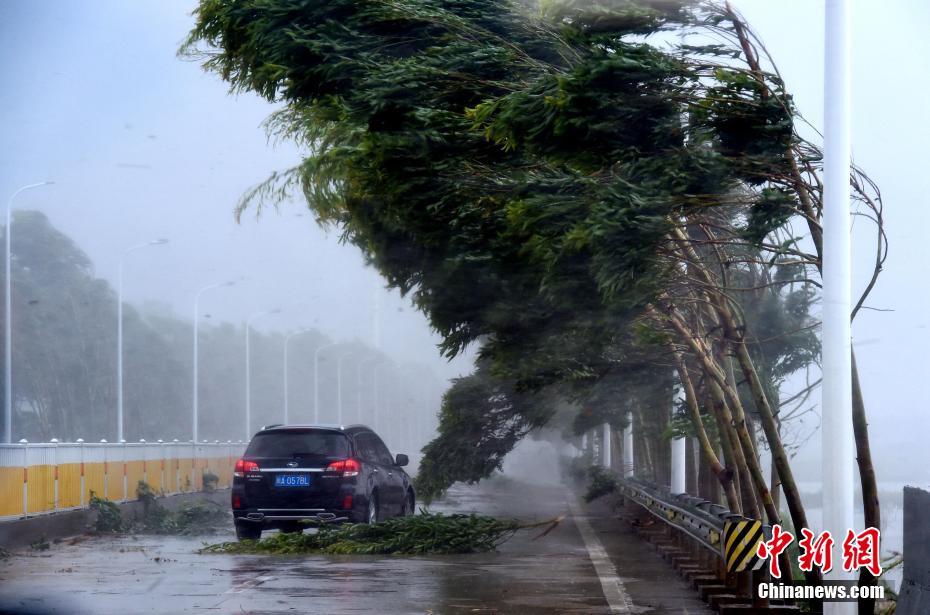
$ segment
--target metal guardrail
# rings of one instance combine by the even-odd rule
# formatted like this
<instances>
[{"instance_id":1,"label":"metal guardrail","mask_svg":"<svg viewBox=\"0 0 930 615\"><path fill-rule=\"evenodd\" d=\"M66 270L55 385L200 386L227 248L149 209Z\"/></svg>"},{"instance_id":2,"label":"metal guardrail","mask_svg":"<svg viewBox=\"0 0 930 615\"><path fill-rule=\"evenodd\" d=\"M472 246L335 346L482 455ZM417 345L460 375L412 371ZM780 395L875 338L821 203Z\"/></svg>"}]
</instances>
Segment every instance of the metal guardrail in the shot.
<instances>
[{"instance_id":1,"label":"metal guardrail","mask_svg":"<svg viewBox=\"0 0 930 615\"><path fill-rule=\"evenodd\" d=\"M716 555L722 557L721 541L726 521L748 520L747 518L732 512L727 508L704 499L686 494L672 494L669 490L638 479L624 478L617 481L620 492L626 497L642 506L648 513L670 526L688 535L699 544ZM766 537L771 535L771 526L762 526Z\"/></svg>"},{"instance_id":2,"label":"metal guardrail","mask_svg":"<svg viewBox=\"0 0 930 615\"><path fill-rule=\"evenodd\" d=\"M725 507L701 498L685 494L672 494L668 489L637 479L617 478L617 489L622 496L640 509L640 517L648 516L659 521L658 532L643 524L647 539L655 543L658 550L698 591L701 597L714 608L721 611L783 613L792 615L799 612L797 605L782 602L774 604L759 596L754 586L768 579L768 572L762 568L765 560L757 556L755 544L771 537L771 527L732 512Z\"/></svg>"}]
</instances>

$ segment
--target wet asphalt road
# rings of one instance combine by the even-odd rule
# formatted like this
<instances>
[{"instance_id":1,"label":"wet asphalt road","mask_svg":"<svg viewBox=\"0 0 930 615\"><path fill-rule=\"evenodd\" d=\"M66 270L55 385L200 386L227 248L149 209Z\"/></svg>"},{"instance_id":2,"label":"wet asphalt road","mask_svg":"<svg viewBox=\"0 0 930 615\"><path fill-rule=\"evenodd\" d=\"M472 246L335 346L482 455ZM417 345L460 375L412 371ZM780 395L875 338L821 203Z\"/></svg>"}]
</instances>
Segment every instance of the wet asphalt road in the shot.
<instances>
[{"instance_id":1,"label":"wet asphalt road","mask_svg":"<svg viewBox=\"0 0 930 615\"><path fill-rule=\"evenodd\" d=\"M604 510L594 510L588 518L595 534L602 538L627 589L633 606L625 611L610 610L588 550L569 511L568 494L563 488L506 484L491 488L455 487L446 498L430 508L435 511L475 512L537 521L565 514L565 522L545 537L534 542L532 531L520 532L495 553L425 557L375 556L296 556L197 555L201 544L233 539L231 526L228 535L196 537L137 536L95 537L53 545L48 552L21 552L0 563L0 613L36 614L185 613L473 613L574 613L699 614L708 613L646 543L617 527Z\"/></svg>"}]
</instances>

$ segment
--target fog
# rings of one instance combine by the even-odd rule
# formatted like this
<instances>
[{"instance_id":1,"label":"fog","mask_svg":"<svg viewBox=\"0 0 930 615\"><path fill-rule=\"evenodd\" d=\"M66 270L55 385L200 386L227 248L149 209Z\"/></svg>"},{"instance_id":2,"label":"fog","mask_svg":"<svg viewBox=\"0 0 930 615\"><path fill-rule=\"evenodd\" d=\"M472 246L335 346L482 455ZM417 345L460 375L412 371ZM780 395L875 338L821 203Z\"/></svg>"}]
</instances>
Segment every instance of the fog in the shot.
<instances>
[{"instance_id":1,"label":"fog","mask_svg":"<svg viewBox=\"0 0 930 615\"><path fill-rule=\"evenodd\" d=\"M54 185L22 194L15 208L43 211L55 227L73 239L92 258L97 274L116 286L120 255L130 246L165 237L168 244L134 252L124 260L126 302L138 306L154 301L189 319L196 291L206 284L236 279L236 285L205 297L200 311L214 321L243 322L251 313L278 308L282 312L256 322L258 330L284 332L311 325L335 340L361 340L400 362L419 364L443 380L470 372L472 356L441 359L426 319L395 292L389 292L355 247L340 244L337 230L320 230L300 200L256 216L252 210L237 224L232 211L243 193L273 172L297 164L302 153L289 143L268 143L261 123L275 108L249 94L231 96L219 79L176 57L176 50L191 26L193 2L36 2L9 0L0 4L0 109L4 124L4 145L0 159L0 193L5 195L28 183L54 179ZM919 233L930 226L930 210L925 203L923 163L930 130L915 101L927 100L930 45L921 29L930 21L930 6L917 1L888 3L854 2L854 158L878 183L884 195L891 256L872 297L854 324L854 335L869 415L878 474L883 481L930 482L930 471L921 463L923 446L915 434L926 428L923 385L930 375L924 351L930 346L926 247ZM822 126L822 2L741 0L735 2L768 46L800 108L814 126ZM864 224L855 228L855 270L857 289L871 271L872 243ZM801 463L819 467L819 435L814 434L798 452ZM819 424L815 413L806 419L802 432L809 436Z\"/></svg>"}]
</instances>

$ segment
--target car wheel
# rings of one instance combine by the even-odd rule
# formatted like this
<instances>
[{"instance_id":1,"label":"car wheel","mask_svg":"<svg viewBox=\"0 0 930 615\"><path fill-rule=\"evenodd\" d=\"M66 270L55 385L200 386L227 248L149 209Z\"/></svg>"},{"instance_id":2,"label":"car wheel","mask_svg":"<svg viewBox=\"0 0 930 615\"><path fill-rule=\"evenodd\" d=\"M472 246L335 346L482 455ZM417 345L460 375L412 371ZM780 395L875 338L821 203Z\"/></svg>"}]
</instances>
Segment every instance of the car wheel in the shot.
<instances>
[{"instance_id":1,"label":"car wheel","mask_svg":"<svg viewBox=\"0 0 930 615\"><path fill-rule=\"evenodd\" d=\"M415 514L415 508L414 496L412 492L408 490L405 500L402 516L411 516Z\"/></svg>"},{"instance_id":2,"label":"car wheel","mask_svg":"<svg viewBox=\"0 0 930 615\"><path fill-rule=\"evenodd\" d=\"M261 536L262 530L261 525L256 523L242 522L236 522L235 527L236 535L238 540L259 540Z\"/></svg>"},{"instance_id":3,"label":"car wheel","mask_svg":"<svg viewBox=\"0 0 930 615\"><path fill-rule=\"evenodd\" d=\"M373 492L369 498L366 519L366 523L370 525L378 523L379 517L379 506L377 493Z\"/></svg>"}]
</instances>

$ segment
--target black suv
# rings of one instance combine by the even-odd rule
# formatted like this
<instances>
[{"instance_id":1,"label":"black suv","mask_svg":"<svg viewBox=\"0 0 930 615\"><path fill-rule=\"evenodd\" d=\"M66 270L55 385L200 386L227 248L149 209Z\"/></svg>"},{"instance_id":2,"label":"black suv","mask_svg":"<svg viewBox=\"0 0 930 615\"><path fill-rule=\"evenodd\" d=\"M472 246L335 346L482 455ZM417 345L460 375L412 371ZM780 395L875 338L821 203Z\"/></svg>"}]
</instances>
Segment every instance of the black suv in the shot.
<instances>
[{"instance_id":1,"label":"black suv","mask_svg":"<svg viewBox=\"0 0 930 615\"><path fill-rule=\"evenodd\" d=\"M296 532L303 529L302 521L373 523L389 517L413 514L416 497L409 477L402 467L408 464L408 456L399 453L394 459L383 441L367 426L294 426L267 427L253 437L243 456L235 465L231 499L237 537L241 539L258 539L265 528Z\"/></svg>"}]
</instances>

